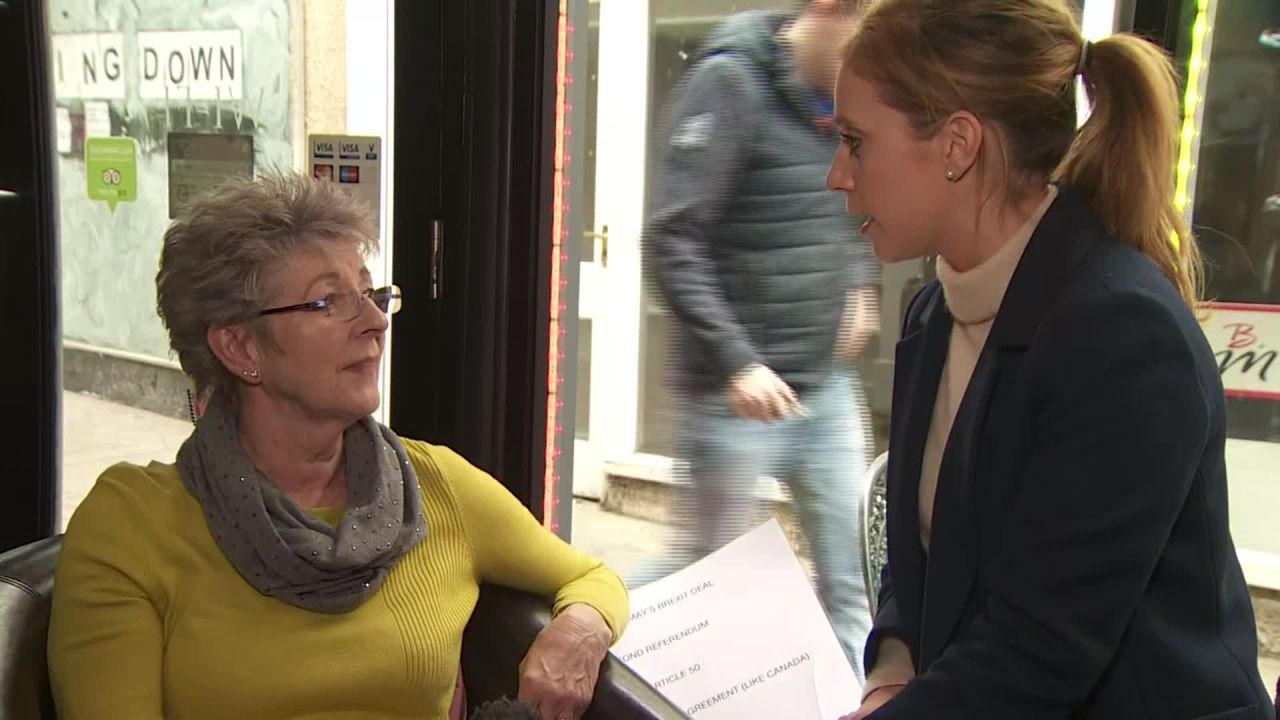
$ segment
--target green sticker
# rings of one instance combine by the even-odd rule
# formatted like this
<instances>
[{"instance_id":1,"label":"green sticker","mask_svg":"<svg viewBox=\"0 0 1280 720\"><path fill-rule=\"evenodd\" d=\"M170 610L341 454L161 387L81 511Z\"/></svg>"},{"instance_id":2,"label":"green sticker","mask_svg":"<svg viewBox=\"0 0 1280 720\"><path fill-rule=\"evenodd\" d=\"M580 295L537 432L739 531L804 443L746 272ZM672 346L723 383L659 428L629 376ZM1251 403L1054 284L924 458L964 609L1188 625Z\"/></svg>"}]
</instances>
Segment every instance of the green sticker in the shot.
<instances>
[{"instance_id":1,"label":"green sticker","mask_svg":"<svg viewBox=\"0 0 1280 720\"><path fill-rule=\"evenodd\" d=\"M92 137L87 139L85 146L85 155L88 197L92 200L105 200L113 213L119 202L134 202L137 198L137 144L131 137Z\"/></svg>"}]
</instances>

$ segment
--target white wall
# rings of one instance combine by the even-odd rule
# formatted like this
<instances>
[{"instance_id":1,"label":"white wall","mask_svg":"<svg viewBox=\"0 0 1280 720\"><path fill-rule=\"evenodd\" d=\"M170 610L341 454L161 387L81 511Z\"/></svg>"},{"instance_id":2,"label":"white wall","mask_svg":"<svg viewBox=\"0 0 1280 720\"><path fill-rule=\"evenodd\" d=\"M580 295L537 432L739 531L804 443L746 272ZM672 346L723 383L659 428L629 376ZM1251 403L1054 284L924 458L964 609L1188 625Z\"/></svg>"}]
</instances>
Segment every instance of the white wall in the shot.
<instances>
[{"instance_id":1,"label":"white wall","mask_svg":"<svg viewBox=\"0 0 1280 720\"><path fill-rule=\"evenodd\" d=\"M346 4L346 134L378 136L382 138L383 156L380 181L382 190L380 205L381 254L369 264L375 286L386 285L392 275L393 240L392 235L392 209L394 146L392 134L394 91L394 17L390 0L349 0ZM391 336L388 337L382 372L382 405L377 413L384 424L389 420Z\"/></svg>"}]
</instances>

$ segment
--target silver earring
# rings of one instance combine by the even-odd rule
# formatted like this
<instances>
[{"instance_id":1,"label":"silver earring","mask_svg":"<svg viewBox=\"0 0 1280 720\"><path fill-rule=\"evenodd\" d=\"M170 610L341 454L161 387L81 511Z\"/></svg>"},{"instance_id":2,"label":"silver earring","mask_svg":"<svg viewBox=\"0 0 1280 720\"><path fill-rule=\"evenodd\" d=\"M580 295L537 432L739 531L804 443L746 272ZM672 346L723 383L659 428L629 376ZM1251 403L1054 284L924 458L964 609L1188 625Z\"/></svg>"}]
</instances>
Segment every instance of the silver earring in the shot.
<instances>
[{"instance_id":1,"label":"silver earring","mask_svg":"<svg viewBox=\"0 0 1280 720\"><path fill-rule=\"evenodd\" d=\"M251 370L247 370L243 372L245 376L253 380L258 380L260 377L260 371L257 369L253 369Z\"/></svg>"}]
</instances>

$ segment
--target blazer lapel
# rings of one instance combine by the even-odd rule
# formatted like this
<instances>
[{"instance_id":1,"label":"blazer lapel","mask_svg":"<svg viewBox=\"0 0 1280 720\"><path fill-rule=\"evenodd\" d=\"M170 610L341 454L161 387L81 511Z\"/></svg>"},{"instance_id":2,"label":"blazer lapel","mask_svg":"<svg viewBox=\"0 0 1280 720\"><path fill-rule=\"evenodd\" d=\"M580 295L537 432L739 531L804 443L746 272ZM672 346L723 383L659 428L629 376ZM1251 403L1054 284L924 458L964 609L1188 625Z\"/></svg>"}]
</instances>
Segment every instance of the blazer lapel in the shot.
<instances>
[{"instance_id":1,"label":"blazer lapel","mask_svg":"<svg viewBox=\"0 0 1280 720\"><path fill-rule=\"evenodd\" d=\"M973 487L982 426L992 392L1000 372L1001 356L984 350L980 356L959 407L942 456L935 499L930 548L925 576L924 601L921 618L920 666L925 669L946 647L967 604L976 573L978 532Z\"/></svg>"},{"instance_id":2,"label":"blazer lapel","mask_svg":"<svg viewBox=\"0 0 1280 720\"><path fill-rule=\"evenodd\" d=\"M1071 279L1081 261L1105 233L1090 210L1070 187L1059 187L1059 195L1037 227L1015 271L959 407L941 460L932 526L930 552L926 562L921 618L919 667L923 670L947 647L968 604L977 570L978 517L974 503L977 466L990 399L1003 374L1015 371L1046 314ZM922 414L931 418L932 404ZM914 472L917 479L920 471L918 458ZM922 454L923 442L914 452ZM939 353L945 358L946 347Z\"/></svg>"},{"instance_id":3,"label":"blazer lapel","mask_svg":"<svg viewBox=\"0 0 1280 720\"><path fill-rule=\"evenodd\" d=\"M950 334L951 318L945 308L940 288L935 288L933 296L921 313L921 326L901 340L896 346L893 408L903 408L904 422L892 423L888 471L887 539L889 550L889 568L899 608L905 618L919 618L923 594L924 556L919 537L918 497L923 453Z\"/></svg>"}]
</instances>

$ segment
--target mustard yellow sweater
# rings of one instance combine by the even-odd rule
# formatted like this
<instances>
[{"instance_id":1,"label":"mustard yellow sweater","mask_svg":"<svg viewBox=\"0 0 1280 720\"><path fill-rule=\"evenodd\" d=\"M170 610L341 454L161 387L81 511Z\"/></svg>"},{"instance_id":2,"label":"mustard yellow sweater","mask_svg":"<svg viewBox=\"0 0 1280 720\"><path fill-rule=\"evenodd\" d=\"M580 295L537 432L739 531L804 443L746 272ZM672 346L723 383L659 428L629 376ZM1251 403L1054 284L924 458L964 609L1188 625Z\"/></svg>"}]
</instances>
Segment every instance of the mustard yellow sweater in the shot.
<instances>
[{"instance_id":1,"label":"mustard yellow sweater","mask_svg":"<svg viewBox=\"0 0 1280 720\"><path fill-rule=\"evenodd\" d=\"M116 465L105 472L70 520L56 575L48 650L53 692L61 720L343 719L446 718L455 688L463 630L473 610L482 581L555 596L554 613L573 603L587 603L601 613L618 639L629 615L626 587L615 574L543 529L525 508L495 480L446 448L404 441L419 478L428 526L427 538L400 561L378 592L349 614L329 615L299 609L262 595L241 579L210 536L200 508L171 465ZM332 522L341 516L340 508L315 511Z\"/></svg>"}]
</instances>

